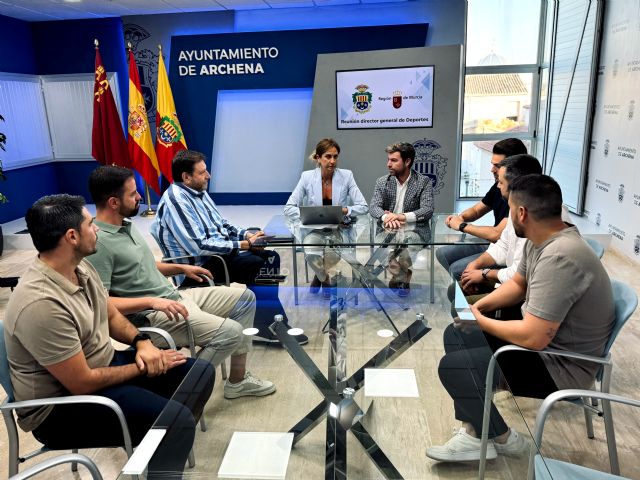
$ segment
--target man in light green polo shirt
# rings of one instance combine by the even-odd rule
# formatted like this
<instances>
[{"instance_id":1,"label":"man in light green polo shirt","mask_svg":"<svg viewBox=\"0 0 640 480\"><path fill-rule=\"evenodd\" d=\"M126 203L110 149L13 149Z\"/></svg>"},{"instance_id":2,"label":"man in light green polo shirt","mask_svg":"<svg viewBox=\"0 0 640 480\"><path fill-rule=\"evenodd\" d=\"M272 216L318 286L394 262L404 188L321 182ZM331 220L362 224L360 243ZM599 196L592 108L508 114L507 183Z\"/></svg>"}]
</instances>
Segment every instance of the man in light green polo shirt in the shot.
<instances>
[{"instance_id":1,"label":"man in light green polo shirt","mask_svg":"<svg viewBox=\"0 0 640 480\"><path fill-rule=\"evenodd\" d=\"M212 362L216 366L230 355L231 359L230 374L224 388L224 397L230 399L245 396L263 396L275 392L275 385L271 382L259 379L246 370L247 353L251 347L251 337L243 334L243 330L253 326L255 311L255 295L243 286L235 287L216 286L177 291L164 276L180 274L202 282L200 275L212 276L209 271L199 266L156 262L147 243L128 218L137 215L141 198L137 191L134 176L130 170L111 166L101 166L90 174L89 186L97 211L95 224L100 228L97 252L87 258L96 269L116 308L126 315L146 310L152 310L146 317L152 326L164 329L172 335L178 345L189 345L188 331L185 320L189 321L197 346L214 350Z\"/></svg>"}]
</instances>

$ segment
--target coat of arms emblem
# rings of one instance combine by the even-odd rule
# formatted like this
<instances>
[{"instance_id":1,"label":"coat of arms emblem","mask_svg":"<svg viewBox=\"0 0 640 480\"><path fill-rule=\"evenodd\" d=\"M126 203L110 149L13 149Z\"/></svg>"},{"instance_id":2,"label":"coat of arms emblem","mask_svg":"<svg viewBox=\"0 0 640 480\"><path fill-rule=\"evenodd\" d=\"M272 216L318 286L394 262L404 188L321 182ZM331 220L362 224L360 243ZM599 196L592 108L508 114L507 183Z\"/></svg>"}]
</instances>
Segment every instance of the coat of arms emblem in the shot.
<instances>
[{"instance_id":1,"label":"coat of arms emblem","mask_svg":"<svg viewBox=\"0 0 640 480\"><path fill-rule=\"evenodd\" d=\"M355 111L362 114L367 112L371 110L372 97L372 93L367 91L369 89L368 85L361 84L356 87L357 92L352 95L354 106Z\"/></svg>"},{"instance_id":2,"label":"coat of arms emblem","mask_svg":"<svg viewBox=\"0 0 640 480\"><path fill-rule=\"evenodd\" d=\"M393 92L392 103L394 108L398 109L401 107L402 103L402 92L400 91L395 91Z\"/></svg>"},{"instance_id":3,"label":"coat of arms emblem","mask_svg":"<svg viewBox=\"0 0 640 480\"><path fill-rule=\"evenodd\" d=\"M172 112L171 116L163 116L160 120L159 124L157 127L157 141L166 147L170 147L172 143L176 143L180 141L182 137L182 133L178 123L176 114Z\"/></svg>"},{"instance_id":4,"label":"coat of arms emblem","mask_svg":"<svg viewBox=\"0 0 640 480\"><path fill-rule=\"evenodd\" d=\"M432 140L423 139L412 143L416 151L416 156L413 167L415 171L427 176L431 179L434 191L434 195L440 192L444 184L444 177L446 173L447 158L434 152L442 147L440 144Z\"/></svg>"}]
</instances>

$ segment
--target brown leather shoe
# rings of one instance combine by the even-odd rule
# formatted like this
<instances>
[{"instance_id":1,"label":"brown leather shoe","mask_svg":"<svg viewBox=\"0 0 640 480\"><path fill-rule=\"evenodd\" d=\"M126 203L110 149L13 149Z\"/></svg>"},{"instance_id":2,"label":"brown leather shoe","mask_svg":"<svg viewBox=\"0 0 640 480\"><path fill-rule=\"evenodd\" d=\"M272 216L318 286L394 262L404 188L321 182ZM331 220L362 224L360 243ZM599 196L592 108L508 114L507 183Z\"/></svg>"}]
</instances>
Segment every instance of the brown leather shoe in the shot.
<instances>
[{"instance_id":1,"label":"brown leather shoe","mask_svg":"<svg viewBox=\"0 0 640 480\"><path fill-rule=\"evenodd\" d=\"M332 290L336 287L336 279L334 278L327 277L322 283L323 298L326 299L330 299L331 297Z\"/></svg>"},{"instance_id":2,"label":"brown leather shoe","mask_svg":"<svg viewBox=\"0 0 640 480\"><path fill-rule=\"evenodd\" d=\"M314 274L314 277L311 282L310 285L309 290L311 294L318 294L320 290L321 285L322 285L319 279Z\"/></svg>"}]
</instances>

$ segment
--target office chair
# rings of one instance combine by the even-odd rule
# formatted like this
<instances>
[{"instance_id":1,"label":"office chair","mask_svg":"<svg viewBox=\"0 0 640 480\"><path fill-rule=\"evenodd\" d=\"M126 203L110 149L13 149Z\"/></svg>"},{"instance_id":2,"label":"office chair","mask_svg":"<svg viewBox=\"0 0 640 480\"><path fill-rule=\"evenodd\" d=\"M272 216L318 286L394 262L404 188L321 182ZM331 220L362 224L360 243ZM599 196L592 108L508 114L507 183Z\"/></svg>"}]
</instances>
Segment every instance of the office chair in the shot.
<instances>
[{"instance_id":1,"label":"office chair","mask_svg":"<svg viewBox=\"0 0 640 480\"><path fill-rule=\"evenodd\" d=\"M543 355L552 355L584 360L596 363L601 365L596 375L596 382L600 382L600 392L609 393L613 363L611 357L610 350L621 329L634 312L638 304L638 298L636 292L626 284L615 280L611 280L615 310L614 325L602 355L599 357L571 352L548 349L536 352ZM582 406L584 411L587 434L590 439L594 438L593 425L591 416L592 412L603 417L608 447L611 471L615 475L619 475L619 466L613 421L610 404L606 399L602 401L602 409L598 408L596 400L589 401L587 397L570 400ZM511 351L533 351L528 349L514 345L508 345L500 348L492 355L487 372L485 387L485 393L479 474L479 478L483 479L486 465L486 454L488 442L488 435L490 408L493 398L493 384L497 359L500 354Z\"/></svg>"},{"instance_id":2,"label":"office chair","mask_svg":"<svg viewBox=\"0 0 640 480\"><path fill-rule=\"evenodd\" d=\"M91 476L92 480L102 480L103 478L94 462L85 455L75 453L73 454L65 454L45 460L13 476L9 477L9 480L25 480L41 473L44 471L64 463L81 464L87 468Z\"/></svg>"},{"instance_id":3,"label":"office chair","mask_svg":"<svg viewBox=\"0 0 640 480\"><path fill-rule=\"evenodd\" d=\"M533 480L534 476L538 480L571 480L575 479L592 480L603 480L622 479L623 477L595 470L582 466L541 456L537 451L541 446L545 422L553 406L559 401L568 401L573 404L577 404L572 399L579 398L589 398L601 400L603 404L612 402L624 404L640 408L640 401L596 391L572 389L556 391L546 397L538 411L534 429L534 445L530 451L528 475L528 480Z\"/></svg>"},{"instance_id":4,"label":"office chair","mask_svg":"<svg viewBox=\"0 0 640 480\"><path fill-rule=\"evenodd\" d=\"M17 427L13 411L20 408L31 408L49 405L74 404L90 403L100 405L111 409L116 415L122 430L125 451L128 457L132 455L133 449L129 432L124 414L117 403L108 398L95 395L78 395L62 397L46 398L18 402L14 402L13 389L10 378L9 367L4 336L4 325L0 320L0 382L8 398L0 406L8 436L8 470L10 477L18 474L19 464L50 450L46 445L35 451L21 457L19 451L19 440ZM72 461L72 471L77 470L77 464ZM77 453L77 449L73 449L73 453Z\"/></svg>"},{"instance_id":5,"label":"office chair","mask_svg":"<svg viewBox=\"0 0 640 480\"><path fill-rule=\"evenodd\" d=\"M583 237L586 243L593 249L597 256L601 259L604 255L605 251L604 247L597 241L587 237Z\"/></svg>"}]
</instances>

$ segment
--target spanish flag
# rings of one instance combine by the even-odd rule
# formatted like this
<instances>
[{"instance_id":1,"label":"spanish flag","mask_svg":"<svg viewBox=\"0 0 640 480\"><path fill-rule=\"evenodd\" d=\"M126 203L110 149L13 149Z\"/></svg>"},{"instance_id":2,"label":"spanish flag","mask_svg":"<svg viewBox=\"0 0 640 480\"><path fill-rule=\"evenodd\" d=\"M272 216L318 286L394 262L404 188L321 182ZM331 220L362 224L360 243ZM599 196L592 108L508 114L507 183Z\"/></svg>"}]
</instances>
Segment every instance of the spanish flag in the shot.
<instances>
[{"instance_id":1,"label":"spanish flag","mask_svg":"<svg viewBox=\"0 0 640 480\"><path fill-rule=\"evenodd\" d=\"M150 187L160 194L158 178L160 173L148 120L144 99L141 90L137 66L131 49L129 49L128 57L129 61L129 86L128 145L129 154L133 168L139 172Z\"/></svg>"},{"instance_id":2,"label":"spanish flag","mask_svg":"<svg viewBox=\"0 0 640 480\"><path fill-rule=\"evenodd\" d=\"M156 129L156 142L155 147L159 166L162 173L170 183L173 183L172 170L171 165L175 154L179 151L187 148L186 141L178 119L172 93L162 55L162 49L160 48L158 67L157 92Z\"/></svg>"}]
</instances>

